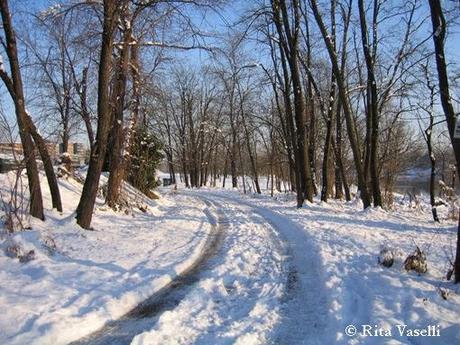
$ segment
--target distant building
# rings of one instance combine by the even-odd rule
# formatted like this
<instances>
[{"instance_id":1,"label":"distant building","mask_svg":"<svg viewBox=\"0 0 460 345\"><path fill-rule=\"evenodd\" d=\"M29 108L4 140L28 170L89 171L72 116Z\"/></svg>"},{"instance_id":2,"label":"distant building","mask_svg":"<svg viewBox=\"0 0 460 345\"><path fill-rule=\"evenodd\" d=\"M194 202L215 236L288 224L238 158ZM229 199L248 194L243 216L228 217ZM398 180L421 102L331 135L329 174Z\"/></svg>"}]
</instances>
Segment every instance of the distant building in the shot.
<instances>
[{"instance_id":1,"label":"distant building","mask_svg":"<svg viewBox=\"0 0 460 345\"><path fill-rule=\"evenodd\" d=\"M84 155L86 153L86 149L83 143L74 143L73 146L73 154L78 155Z\"/></svg>"},{"instance_id":2,"label":"distant building","mask_svg":"<svg viewBox=\"0 0 460 345\"><path fill-rule=\"evenodd\" d=\"M0 153L8 155L9 154L13 154L22 155L23 153L22 144L20 143L0 143Z\"/></svg>"},{"instance_id":3,"label":"distant building","mask_svg":"<svg viewBox=\"0 0 460 345\"><path fill-rule=\"evenodd\" d=\"M73 162L78 165L84 165L88 160L88 151L83 143L77 142L73 143L69 143L68 148L68 152ZM20 143L0 143L0 154L6 155L10 156L14 154L22 157L23 153L22 144ZM53 160L55 161L59 160L60 155L64 152L63 149L63 144L56 144L52 142L46 141L47 150ZM37 149L36 150L37 158L39 154Z\"/></svg>"},{"instance_id":4,"label":"distant building","mask_svg":"<svg viewBox=\"0 0 460 345\"><path fill-rule=\"evenodd\" d=\"M49 153L51 157L55 157L57 153L56 147L55 143L47 141L46 140L46 145L48 152ZM22 147L21 148L22 150Z\"/></svg>"},{"instance_id":5,"label":"distant building","mask_svg":"<svg viewBox=\"0 0 460 345\"><path fill-rule=\"evenodd\" d=\"M83 143L77 142L69 142L68 144L68 148L67 152L70 156L73 162L78 165L84 165L88 160L88 151L86 148ZM58 149L59 153L60 154L64 153L63 147L62 143L58 145Z\"/></svg>"}]
</instances>

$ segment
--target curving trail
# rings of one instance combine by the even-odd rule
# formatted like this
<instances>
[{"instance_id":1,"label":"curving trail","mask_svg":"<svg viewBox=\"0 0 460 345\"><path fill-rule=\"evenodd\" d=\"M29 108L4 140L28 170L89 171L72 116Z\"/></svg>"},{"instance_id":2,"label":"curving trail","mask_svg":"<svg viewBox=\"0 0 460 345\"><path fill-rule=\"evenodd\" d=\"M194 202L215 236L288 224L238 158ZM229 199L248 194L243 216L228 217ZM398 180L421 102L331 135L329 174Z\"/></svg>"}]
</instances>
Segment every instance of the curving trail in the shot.
<instances>
[{"instance_id":1,"label":"curving trail","mask_svg":"<svg viewBox=\"0 0 460 345\"><path fill-rule=\"evenodd\" d=\"M299 225L274 210L258 206L247 200L234 195L204 191L187 191L187 195L202 199L210 208L207 215L214 228L213 233L200 260L184 274L121 319L107 324L103 329L73 344L125 344L142 345L167 344L323 344L327 320L328 308L322 283L320 257L312 241Z\"/></svg>"},{"instance_id":2,"label":"curving trail","mask_svg":"<svg viewBox=\"0 0 460 345\"><path fill-rule=\"evenodd\" d=\"M134 336L148 329L155 320L158 315L177 306L186 293L187 288L200 279L200 272L206 269L206 265L208 261L218 250L225 235L227 220L223 212L215 208L213 203L205 200L207 207L205 213L212 227L211 232L206 242L203 250L199 258L179 276L174 279L167 285L135 308L120 319L110 322L101 329L71 344L76 345L94 344L95 345L115 345L130 344Z\"/></svg>"},{"instance_id":3,"label":"curving trail","mask_svg":"<svg viewBox=\"0 0 460 345\"><path fill-rule=\"evenodd\" d=\"M237 205L243 211L252 213L263 218L282 243L286 257L284 294L281 303L281 321L274 330L270 342L274 344L324 344L325 335L328 321L329 305L324 286L321 257L317 247L302 226L274 209L263 207L252 201L226 193L210 193L211 200L217 200L221 203ZM329 340L333 343L336 335L331 332Z\"/></svg>"}]
</instances>

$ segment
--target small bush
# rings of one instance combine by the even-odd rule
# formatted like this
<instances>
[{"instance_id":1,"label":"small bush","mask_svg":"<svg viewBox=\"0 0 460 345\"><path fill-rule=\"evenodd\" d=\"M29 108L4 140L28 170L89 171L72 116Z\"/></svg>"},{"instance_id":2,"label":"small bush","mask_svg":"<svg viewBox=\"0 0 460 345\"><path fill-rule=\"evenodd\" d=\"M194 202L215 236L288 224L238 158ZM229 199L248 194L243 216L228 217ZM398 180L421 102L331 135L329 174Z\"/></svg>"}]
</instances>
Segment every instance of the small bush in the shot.
<instances>
[{"instance_id":1,"label":"small bush","mask_svg":"<svg viewBox=\"0 0 460 345\"><path fill-rule=\"evenodd\" d=\"M12 244L7 245L5 249L5 253L8 257L13 258L19 258L22 254L22 249L19 244L14 243L10 243Z\"/></svg>"},{"instance_id":2,"label":"small bush","mask_svg":"<svg viewBox=\"0 0 460 345\"><path fill-rule=\"evenodd\" d=\"M19 260L21 263L25 263L30 262L30 261L35 259L35 252L34 250L30 250L27 254L19 256Z\"/></svg>"},{"instance_id":3,"label":"small bush","mask_svg":"<svg viewBox=\"0 0 460 345\"><path fill-rule=\"evenodd\" d=\"M5 248L5 252L8 257L13 258L18 258L21 263L26 263L30 261L35 259L35 251L31 250L24 254L24 252L22 248L19 244L12 242Z\"/></svg>"},{"instance_id":4,"label":"small bush","mask_svg":"<svg viewBox=\"0 0 460 345\"><path fill-rule=\"evenodd\" d=\"M378 263L385 267L389 267L393 266L394 262L394 257L395 257L394 253L391 249L384 247L380 252L378 259Z\"/></svg>"},{"instance_id":5,"label":"small bush","mask_svg":"<svg viewBox=\"0 0 460 345\"><path fill-rule=\"evenodd\" d=\"M47 235L42 237L42 246L47 250L49 255L54 255L54 252L55 254L57 247L54 239L50 236Z\"/></svg>"},{"instance_id":6,"label":"small bush","mask_svg":"<svg viewBox=\"0 0 460 345\"><path fill-rule=\"evenodd\" d=\"M425 253L417 246L416 249L413 254L409 255L406 259L404 263L404 267L407 271L411 271L412 270L418 273L419 274L423 274L427 272L427 262Z\"/></svg>"},{"instance_id":7,"label":"small bush","mask_svg":"<svg viewBox=\"0 0 460 345\"><path fill-rule=\"evenodd\" d=\"M162 144L156 137L144 129L141 129L135 132L131 154L131 164L128 179L131 184L145 194L149 193L151 189L155 188L160 184L156 176L156 170L163 156L162 151Z\"/></svg>"}]
</instances>

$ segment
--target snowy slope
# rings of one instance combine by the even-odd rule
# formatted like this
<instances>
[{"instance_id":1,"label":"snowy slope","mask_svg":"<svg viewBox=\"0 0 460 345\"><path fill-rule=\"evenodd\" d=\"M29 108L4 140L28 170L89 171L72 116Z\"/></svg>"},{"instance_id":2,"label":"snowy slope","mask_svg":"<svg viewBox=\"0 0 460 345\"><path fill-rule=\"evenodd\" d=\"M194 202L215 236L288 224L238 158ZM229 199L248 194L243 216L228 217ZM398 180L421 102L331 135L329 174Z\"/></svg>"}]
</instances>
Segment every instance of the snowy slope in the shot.
<instances>
[{"instance_id":1,"label":"snowy slope","mask_svg":"<svg viewBox=\"0 0 460 345\"><path fill-rule=\"evenodd\" d=\"M165 313L152 323L152 329L134 337L132 345L173 344L437 344L460 344L460 287L445 280L448 258L452 255L456 236L455 222L444 219L441 225L432 222L429 208L422 204L415 208L400 204L391 213L380 209L362 210L360 202L343 203L332 200L329 204L316 202L298 210L293 206L292 196L280 196L276 199L256 195L244 196L235 191L213 189L193 191L198 196L218 202L223 211L230 216L230 224L236 238L232 236L231 251L221 257L215 268L207 273L200 283L193 287L176 308ZM417 245L427 254L428 272L423 275L405 271L403 264L405 258L415 250ZM395 263L390 269L378 264L378 254L383 247L392 249L396 254ZM234 262L238 262L238 289L229 293L222 293L222 286L234 279ZM270 256L262 248L268 245L267 236L272 243L272 250L282 261L275 265L270 262ZM245 269L255 265L261 267L263 261L266 269L250 270ZM413 336L417 332L427 331L430 336ZM261 284L265 287L263 295L257 290ZM236 318L239 332L233 332ZM245 247L249 244L258 254ZM256 229L259 235L252 235Z\"/></svg>"},{"instance_id":2,"label":"snowy slope","mask_svg":"<svg viewBox=\"0 0 460 345\"><path fill-rule=\"evenodd\" d=\"M353 344L460 344L460 287L445 280L449 259L454 253L456 234L456 223L445 219L440 226L431 220L430 208L415 209L401 206L396 211L387 212L380 209L362 210L359 203L345 203L332 201L328 204L317 202L307 205L301 210L294 208L292 200L275 200L267 197L238 195L236 192L211 192L234 203L253 205L253 212L264 213L279 223L284 216L287 220L276 230L285 234L290 245L295 247L300 243L295 236L289 239L289 234L299 230L305 232L313 243L305 247L305 251L319 250L318 258L303 262L306 269L303 275L308 275L308 271L315 270L315 262L319 260L321 267L314 280L316 284L316 295L295 307L300 311L304 308L311 309L311 316L317 320L313 328L304 325L303 340L294 342L303 344L326 343ZM416 245L426 252L428 261L428 273L421 276L411 272L406 272L403 266L404 259L415 250ZM383 246L396 251L395 264L390 268L385 268L378 264L378 255ZM440 337L413 337L405 331L426 328L432 326L431 330L439 330ZM356 327L357 334L349 337L345 331L348 325ZM327 299L326 307L313 309L321 305L318 300ZM401 336L398 325L408 325ZM318 330L320 326L319 338L312 337ZM374 336L377 331L387 336ZM447 301L442 296L441 291L447 294ZM363 330L370 328L372 336ZM325 314L327 321L321 322Z\"/></svg>"},{"instance_id":3,"label":"snowy slope","mask_svg":"<svg viewBox=\"0 0 460 345\"><path fill-rule=\"evenodd\" d=\"M204 203L186 196L168 197L148 202L149 209L146 213L136 210L132 214L116 213L102 206L102 201L98 199L98 206L93 222L94 231L84 231L76 225L73 212L78 201L81 185L74 181L59 181L65 210L62 214L48 210L45 222L32 220L32 230L26 231L9 236L2 232L0 242L0 333L0 344L65 344L98 329L107 321L120 317L150 295L167 284L198 257L210 230L210 226L205 212L207 207ZM28 263L22 263L5 255L4 248L13 242L21 245L24 251L35 250L36 259ZM51 237L57 246L53 255L44 245ZM51 204L44 183L45 205ZM1 175L3 189L7 186L7 175Z\"/></svg>"}]
</instances>

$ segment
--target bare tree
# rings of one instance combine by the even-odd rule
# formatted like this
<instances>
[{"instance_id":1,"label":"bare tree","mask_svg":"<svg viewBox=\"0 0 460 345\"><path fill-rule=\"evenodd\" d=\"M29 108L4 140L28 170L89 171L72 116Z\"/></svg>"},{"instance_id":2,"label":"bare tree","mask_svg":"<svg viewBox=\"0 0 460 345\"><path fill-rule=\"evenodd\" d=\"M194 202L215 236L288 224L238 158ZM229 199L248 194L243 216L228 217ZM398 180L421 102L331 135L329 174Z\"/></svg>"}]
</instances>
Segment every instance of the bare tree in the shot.
<instances>
[{"instance_id":1,"label":"bare tree","mask_svg":"<svg viewBox=\"0 0 460 345\"><path fill-rule=\"evenodd\" d=\"M301 12L299 0L293 0L291 4L294 18L292 25L286 1L282 0L273 0L271 3L273 18L278 35L279 45L280 50L282 50L281 55L287 60L289 67L289 72L283 65L283 72L286 76L290 75L294 97L295 131L291 131L295 137L295 148L294 152L298 183L297 196L297 207L302 207L304 200L313 201L313 182L310 161L308 157L308 143L305 132L305 101L299 65L299 42L301 18Z\"/></svg>"},{"instance_id":2,"label":"bare tree","mask_svg":"<svg viewBox=\"0 0 460 345\"><path fill-rule=\"evenodd\" d=\"M3 1L0 5L0 9L2 17L3 27L5 34L6 44L2 39L2 43L8 55L12 77L10 78L5 71L4 66L0 66L0 76L5 84L14 102L21 140L23 148L29 184L30 196L31 200L30 205L30 212L32 216L42 219L44 219L42 198L37 165L35 160L34 145L32 138L36 143L43 161L52 197L53 206L62 212L62 207L59 190L49 154L45 143L31 119L25 107L25 101L21 73L20 69L16 42L16 38L7 1Z\"/></svg>"},{"instance_id":3,"label":"bare tree","mask_svg":"<svg viewBox=\"0 0 460 345\"><path fill-rule=\"evenodd\" d=\"M363 201L364 209L371 205L370 197L364 176L364 171L361 159L361 149L359 145L355 121L349 103L347 88L342 71L339 64L337 52L334 46L329 33L324 23L322 15L319 10L316 0L311 0L311 6L314 16L319 27L324 41L326 45L333 71L336 77L339 93L340 100L346 121L348 135L352 150L358 182L358 186L361 193L361 197Z\"/></svg>"},{"instance_id":4,"label":"bare tree","mask_svg":"<svg viewBox=\"0 0 460 345\"><path fill-rule=\"evenodd\" d=\"M428 59L426 64L422 65L422 70L425 81L425 85L429 92L428 104L427 104L421 100L419 106L418 106L422 112L419 116L418 122L422 135L427 147L427 151L430 161L430 204L431 204L433 220L436 222L440 222L437 212L435 196L436 166L436 159L433 147L433 133L435 125L440 124L435 122L435 96L436 94L435 87L432 82L429 70ZM425 121L428 116L428 123L425 129L421 126Z\"/></svg>"},{"instance_id":5,"label":"bare tree","mask_svg":"<svg viewBox=\"0 0 460 345\"><path fill-rule=\"evenodd\" d=\"M112 55L114 40L114 36L118 19L119 11L116 3L110 0L103 0L103 26L99 64L98 87L98 100L97 111L98 115L97 126L97 132L94 145L91 150L89 165L81 197L77 209L77 223L82 227L86 229L90 228L91 221L99 183L100 176L107 148L107 141L110 129L111 119L110 94L109 88L112 63Z\"/></svg>"},{"instance_id":6,"label":"bare tree","mask_svg":"<svg viewBox=\"0 0 460 345\"><path fill-rule=\"evenodd\" d=\"M107 189L106 202L112 208L117 205L120 193L121 185L124 176L123 153L125 136L123 132L125 99L128 75L129 71L130 51L130 43L132 40L132 19L129 12L129 7L126 2L120 9L120 25L122 28L121 32L122 41L120 45L118 58L116 62L115 71L115 80L112 89L111 103L112 105L112 127L110 132L109 141L111 149L108 153L109 158L110 170Z\"/></svg>"},{"instance_id":7,"label":"bare tree","mask_svg":"<svg viewBox=\"0 0 460 345\"><path fill-rule=\"evenodd\" d=\"M381 5L379 0L373 0L372 28L372 46L370 42L366 15L365 5L363 0L358 0L359 16L360 21L361 37L362 46L364 54L367 72L367 114L370 124L369 152L370 173L374 206L382 206L382 200L380 190L378 171L378 150L379 128L378 98L377 97L377 83L375 73L376 54L378 42L377 31L379 10Z\"/></svg>"},{"instance_id":8,"label":"bare tree","mask_svg":"<svg viewBox=\"0 0 460 345\"><path fill-rule=\"evenodd\" d=\"M448 73L447 72L447 67L446 56L444 51L444 47L446 35L446 21L444 15L443 9L439 0L429 0L433 34L432 36L434 44L435 57L437 69L441 103L446 119L450 137L456 160L457 169L457 173L460 177L460 136L455 134L457 125L457 117L454 111L450 94ZM455 283L460 283L460 216L457 232L457 240L456 253L454 267Z\"/></svg>"}]
</instances>

